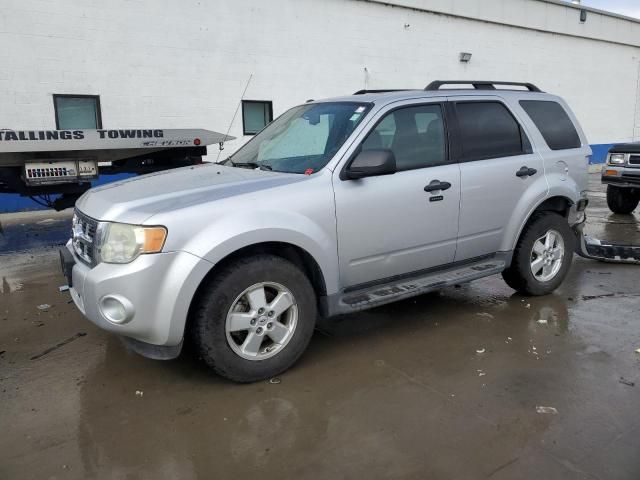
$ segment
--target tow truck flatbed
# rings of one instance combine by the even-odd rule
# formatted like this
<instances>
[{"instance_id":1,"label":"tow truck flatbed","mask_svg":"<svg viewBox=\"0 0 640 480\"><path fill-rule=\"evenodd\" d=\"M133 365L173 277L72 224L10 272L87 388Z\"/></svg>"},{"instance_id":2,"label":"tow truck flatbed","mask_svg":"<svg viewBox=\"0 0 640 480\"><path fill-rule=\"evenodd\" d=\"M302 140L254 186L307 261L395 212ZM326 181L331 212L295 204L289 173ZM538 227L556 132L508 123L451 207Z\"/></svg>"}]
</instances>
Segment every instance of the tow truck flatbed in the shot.
<instances>
[{"instance_id":1,"label":"tow truck flatbed","mask_svg":"<svg viewBox=\"0 0 640 480\"><path fill-rule=\"evenodd\" d=\"M99 175L121 173L142 174L201 163L209 145L219 144L221 149L225 141L234 140L231 136L203 129L75 129L71 130L0 130L0 193L16 193L23 196L40 197L40 202L59 210L72 205L79 196L91 187L91 182L97 179ZM50 195L60 195L54 200L50 199Z\"/></svg>"}]
</instances>

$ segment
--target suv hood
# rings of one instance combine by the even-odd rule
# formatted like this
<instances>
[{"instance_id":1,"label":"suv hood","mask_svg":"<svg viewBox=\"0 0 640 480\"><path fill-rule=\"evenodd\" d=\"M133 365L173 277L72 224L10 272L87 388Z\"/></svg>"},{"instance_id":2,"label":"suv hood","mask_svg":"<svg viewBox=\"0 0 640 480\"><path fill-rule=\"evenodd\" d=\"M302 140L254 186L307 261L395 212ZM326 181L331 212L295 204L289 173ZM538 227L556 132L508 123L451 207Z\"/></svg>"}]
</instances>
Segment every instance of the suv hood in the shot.
<instances>
[{"instance_id":1,"label":"suv hood","mask_svg":"<svg viewBox=\"0 0 640 480\"><path fill-rule=\"evenodd\" d=\"M85 214L99 221L114 221L135 224L141 224L157 213L165 212L255 191L303 181L309 177L302 175L221 166L217 164L205 164L196 166L187 167L150 174L115 182L88 190L77 202L75 207Z\"/></svg>"}]
</instances>

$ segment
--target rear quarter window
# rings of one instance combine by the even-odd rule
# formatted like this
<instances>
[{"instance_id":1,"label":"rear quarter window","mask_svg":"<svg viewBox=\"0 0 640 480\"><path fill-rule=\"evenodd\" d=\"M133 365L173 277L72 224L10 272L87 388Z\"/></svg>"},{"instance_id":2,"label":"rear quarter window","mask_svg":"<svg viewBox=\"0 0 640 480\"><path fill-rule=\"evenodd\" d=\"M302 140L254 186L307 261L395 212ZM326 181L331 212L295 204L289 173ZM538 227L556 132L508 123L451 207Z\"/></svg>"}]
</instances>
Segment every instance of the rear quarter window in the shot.
<instances>
[{"instance_id":1,"label":"rear quarter window","mask_svg":"<svg viewBox=\"0 0 640 480\"><path fill-rule=\"evenodd\" d=\"M553 101L521 100L519 103L537 127L550 149L555 150L572 149L581 147L581 140L570 118L562 106L558 103Z\"/></svg>"}]
</instances>

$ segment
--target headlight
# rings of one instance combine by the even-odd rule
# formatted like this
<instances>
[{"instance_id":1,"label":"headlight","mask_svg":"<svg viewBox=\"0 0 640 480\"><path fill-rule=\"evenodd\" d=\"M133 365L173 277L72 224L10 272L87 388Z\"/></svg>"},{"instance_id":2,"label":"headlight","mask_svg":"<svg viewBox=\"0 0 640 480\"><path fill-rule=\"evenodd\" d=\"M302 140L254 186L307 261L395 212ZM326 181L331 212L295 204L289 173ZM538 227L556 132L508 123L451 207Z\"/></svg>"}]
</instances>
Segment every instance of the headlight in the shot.
<instances>
[{"instance_id":1,"label":"headlight","mask_svg":"<svg viewBox=\"0 0 640 480\"><path fill-rule=\"evenodd\" d=\"M620 165L625 163L625 154L611 154L609 158L609 163L613 165Z\"/></svg>"},{"instance_id":2,"label":"headlight","mask_svg":"<svg viewBox=\"0 0 640 480\"><path fill-rule=\"evenodd\" d=\"M165 227L146 227L126 224L112 223L104 223L100 225L99 241L97 250L99 262L124 264L129 263L136 259L141 254L157 253L161 252L167 235L167 231Z\"/></svg>"}]
</instances>

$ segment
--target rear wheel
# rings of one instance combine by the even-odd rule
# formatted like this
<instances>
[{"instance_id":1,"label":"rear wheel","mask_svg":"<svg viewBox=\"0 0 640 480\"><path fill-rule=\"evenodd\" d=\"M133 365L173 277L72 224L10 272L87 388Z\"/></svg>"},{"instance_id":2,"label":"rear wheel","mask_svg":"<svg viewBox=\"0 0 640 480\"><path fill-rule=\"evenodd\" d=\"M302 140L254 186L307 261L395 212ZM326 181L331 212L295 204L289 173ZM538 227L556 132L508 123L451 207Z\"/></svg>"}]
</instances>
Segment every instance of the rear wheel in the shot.
<instances>
[{"instance_id":1,"label":"rear wheel","mask_svg":"<svg viewBox=\"0 0 640 480\"><path fill-rule=\"evenodd\" d=\"M619 214L630 214L636 209L640 201L640 198L634 189L618 187L614 185L607 185L607 205L612 212Z\"/></svg>"},{"instance_id":2,"label":"rear wheel","mask_svg":"<svg viewBox=\"0 0 640 480\"><path fill-rule=\"evenodd\" d=\"M237 382L254 382L278 375L292 366L307 347L313 333L317 314L315 293L307 277L291 262L273 255L258 255L234 262L216 274L204 287L193 315L192 333L200 355L218 374Z\"/></svg>"},{"instance_id":3,"label":"rear wheel","mask_svg":"<svg viewBox=\"0 0 640 480\"><path fill-rule=\"evenodd\" d=\"M510 287L526 295L545 295L552 292L562 283L570 268L572 260L575 242L575 237L565 218L556 213L548 212L539 213L529 221L521 235L515 248L511 266L503 272L503 278Z\"/></svg>"}]
</instances>

